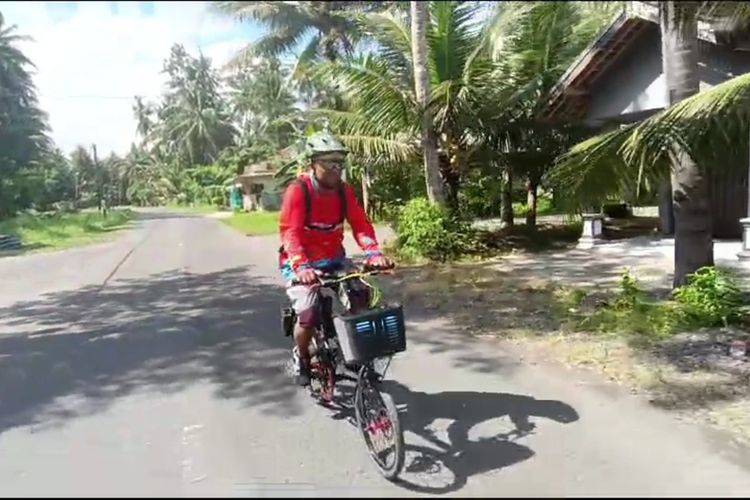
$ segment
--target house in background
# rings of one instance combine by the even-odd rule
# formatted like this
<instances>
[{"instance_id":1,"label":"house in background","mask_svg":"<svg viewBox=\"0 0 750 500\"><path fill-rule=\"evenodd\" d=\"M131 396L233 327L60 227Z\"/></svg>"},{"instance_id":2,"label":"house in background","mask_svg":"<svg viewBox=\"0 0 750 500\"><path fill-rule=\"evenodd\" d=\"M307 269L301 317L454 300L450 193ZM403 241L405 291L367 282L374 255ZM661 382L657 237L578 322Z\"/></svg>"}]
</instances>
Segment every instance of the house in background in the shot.
<instances>
[{"instance_id":1,"label":"house in background","mask_svg":"<svg viewBox=\"0 0 750 500\"><path fill-rule=\"evenodd\" d=\"M657 2L628 2L622 12L588 49L584 51L554 86L545 117L552 122L575 122L603 131L620 125L642 120L668 106L668 98L662 64L660 35ZM746 33L730 34L719 32L703 21L698 21L700 90L703 90L750 71L750 36ZM738 238L742 233L740 220L748 215L748 154L736 159L746 165L732 173L723 173L712 177L712 205L714 236L718 238ZM659 213L662 230L665 234L673 233L673 219L670 189L667 183L661 190Z\"/></svg>"},{"instance_id":2,"label":"house in background","mask_svg":"<svg viewBox=\"0 0 750 500\"><path fill-rule=\"evenodd\" d=\"M278 164L289 161L295 156L292 147L280 151L277 156L245 167L244 172L236 177L235 182L241 185L242 189L243 209L247 211L273 211L281 209L282 188L275 176L278 170Z\"/></svg>"},{"instance_id":3,"label":"house in background","mask_svg":"<svg viewBox=\"0 0 750 500\"><path fill-rule=\"evenodd\" d=\"M263 161L246 167L243 173L237 176L236 180L242 187L243 208L245 211L270 210L278 209L280 204L278 191L274 177L277 168L269 161Z\"/></svg>"}]
</instances>

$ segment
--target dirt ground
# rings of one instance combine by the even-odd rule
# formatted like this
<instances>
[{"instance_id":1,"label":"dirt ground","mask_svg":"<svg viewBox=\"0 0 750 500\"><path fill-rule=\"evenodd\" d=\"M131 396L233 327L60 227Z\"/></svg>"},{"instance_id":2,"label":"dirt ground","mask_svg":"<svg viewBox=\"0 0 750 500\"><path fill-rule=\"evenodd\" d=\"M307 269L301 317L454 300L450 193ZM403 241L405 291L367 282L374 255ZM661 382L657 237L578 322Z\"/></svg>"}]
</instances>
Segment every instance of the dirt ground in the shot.
<instances>
[{"instance_id":1,"label":"dirt ground","mask_svg":"<svg viewBox=\"0 0 750 500\"><path fill-rule=\"evenodd\" d=\"M750 358L737 360L728 355L728 344L735 338L748 338L747 332L735 328L709 329L675 335L667 341L646 347L634 345L623 338L570 330L566 322L564 294L575 289L587 290L587 301L594 302L612 293L625 269L630 269L644 285L657 293L666 293L669 289L671 266L664 263L664 252L652 246L627 240L618 247L604 249L593 253L570 246L543 252L516 252L481 262L439 265L435 264L402 268L396 277L381 283L388 299L408 304L408 308L422 308L449 318L457 329L469 336L489 336L518 344L528 351L530 357L555 361L596 371L609 379L628 386L633 393L643 394L653 404L672 412L679 418L709 421L722 431L730 432L738 443L750 446Z\"/></svg>"}]
</instances>

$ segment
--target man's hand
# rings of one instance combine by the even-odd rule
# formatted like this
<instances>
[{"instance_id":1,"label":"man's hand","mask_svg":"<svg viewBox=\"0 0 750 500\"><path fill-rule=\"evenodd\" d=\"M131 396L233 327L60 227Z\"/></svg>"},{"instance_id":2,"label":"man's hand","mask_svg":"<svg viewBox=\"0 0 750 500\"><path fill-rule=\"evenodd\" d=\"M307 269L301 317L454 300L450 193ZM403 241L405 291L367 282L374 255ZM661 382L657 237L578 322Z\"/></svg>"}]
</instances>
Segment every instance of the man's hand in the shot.
<instances>
[{"instance_id":1,"label":"man's hand","mask_svg":"<svg viewBox=\"0 0 750 500\"><path fill-rule=\"evenodd\" d=\"M318 282L318 278L313 268L304 268L296 271L296 275L298 280L303 284L308 285L314 284L314 283Z\"/></svg>"},{"instance_id":2,"label":"man's hand","mask_svg":"<svg viewBox=\"0 0 750 500\"><path fill-rule=\"evenodd\" d=\"M389 269L394 267L394 263L386 257L382 255L377 255L372 257L367 260L367 266L380 269Z\"/></svg>"}]
</instances>

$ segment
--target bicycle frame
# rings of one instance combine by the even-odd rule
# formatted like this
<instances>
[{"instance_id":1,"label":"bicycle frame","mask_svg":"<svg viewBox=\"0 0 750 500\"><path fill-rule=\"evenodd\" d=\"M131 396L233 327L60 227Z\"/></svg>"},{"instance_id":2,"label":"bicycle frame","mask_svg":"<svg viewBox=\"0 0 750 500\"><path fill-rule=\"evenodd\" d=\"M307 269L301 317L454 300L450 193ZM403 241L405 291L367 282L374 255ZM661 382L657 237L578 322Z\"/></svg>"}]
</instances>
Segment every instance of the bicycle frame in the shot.
<instances>
[{"instance_id":1,"label":"bicycle frame","mask_svg":"<svg viewBox=\"0 0 750 500\"><path fill-rule=\"evenodd\" d=\"M343 356L338 345L337 333L333 324L333 303L334 297L321 291L326 288L338 297L339 287L344 286L348 280L359 279L364 276L377 274L381 271L374 271L364 273L360 272L330 279L323 278L318 290L319 298L318 302L321 316L321 326L316 329L312 342L311 358L318 357L317 361L312 363L310 367L311 377L311 383L310 388L313 393L317 392L319 397L324 402L329 404L332 400L336 382L341 376L337 375L338 367L343 364ZM377 373L373 367L373 362L365 364L369 373ZM315 390L312 383L313 378L321 385L319 392ZM335 344L331 346L331 340L335 340ZM355 380L352 376L347 378Z\"/></svg>"},{"instance_id":2,"label":"bicycle frame","mask_svg":"<svg viewBox=\"0 0 750 500\"><path fill-rule=\"evenodd\" d=\"M331 280L323 280L318 291L321 320L320 327L316 328L311 343L310 357L316 360L310 364L310 392L324 405L332 404L336 381L344 377L357 383L352 400L352 406L356 420L356 424L374 461L383 475L390 480L395 480L403 467L405 450L402 431L397 409L391 397L379 390L379 384L390 366L392 355L388 357L388 362L381 374L376 368L374 358L362 364L352 371L357 377L352 377L337 373L340 366L345 365L344 358L333 321L333 295L322 292L323 287L333 291L335 297L339 297L340 287L348 280L363 277L365 273L355 273ZM314 385L320 385L319 390L315 389ZM372 401L377 401L374 407ZM392 453L386 453L392 449Z\"/></svg>"}]
</instances>

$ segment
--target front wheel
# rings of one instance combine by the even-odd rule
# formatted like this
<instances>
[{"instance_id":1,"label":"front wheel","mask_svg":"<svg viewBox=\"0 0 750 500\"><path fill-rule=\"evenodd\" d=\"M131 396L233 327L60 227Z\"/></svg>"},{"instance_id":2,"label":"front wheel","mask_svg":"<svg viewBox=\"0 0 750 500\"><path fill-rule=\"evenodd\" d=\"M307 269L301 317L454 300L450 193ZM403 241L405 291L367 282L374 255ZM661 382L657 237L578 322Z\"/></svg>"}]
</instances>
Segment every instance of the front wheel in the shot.
<instances>
[{"instance_id":1,"label":"front wheel","mask_svg":"<svg viewBox=\"0 0 750 500\"><path fill-rule=\"evenodd\" d=\"M360 369L355 394L355 414L358 426L373 459L384 476L390 480L394 480L401 471L404 463L405 455L403 436L397 409L390 395L380 392L377 387L377 383L370 375L368 366L364 366Z\"/></svg>"}]
</instances>

